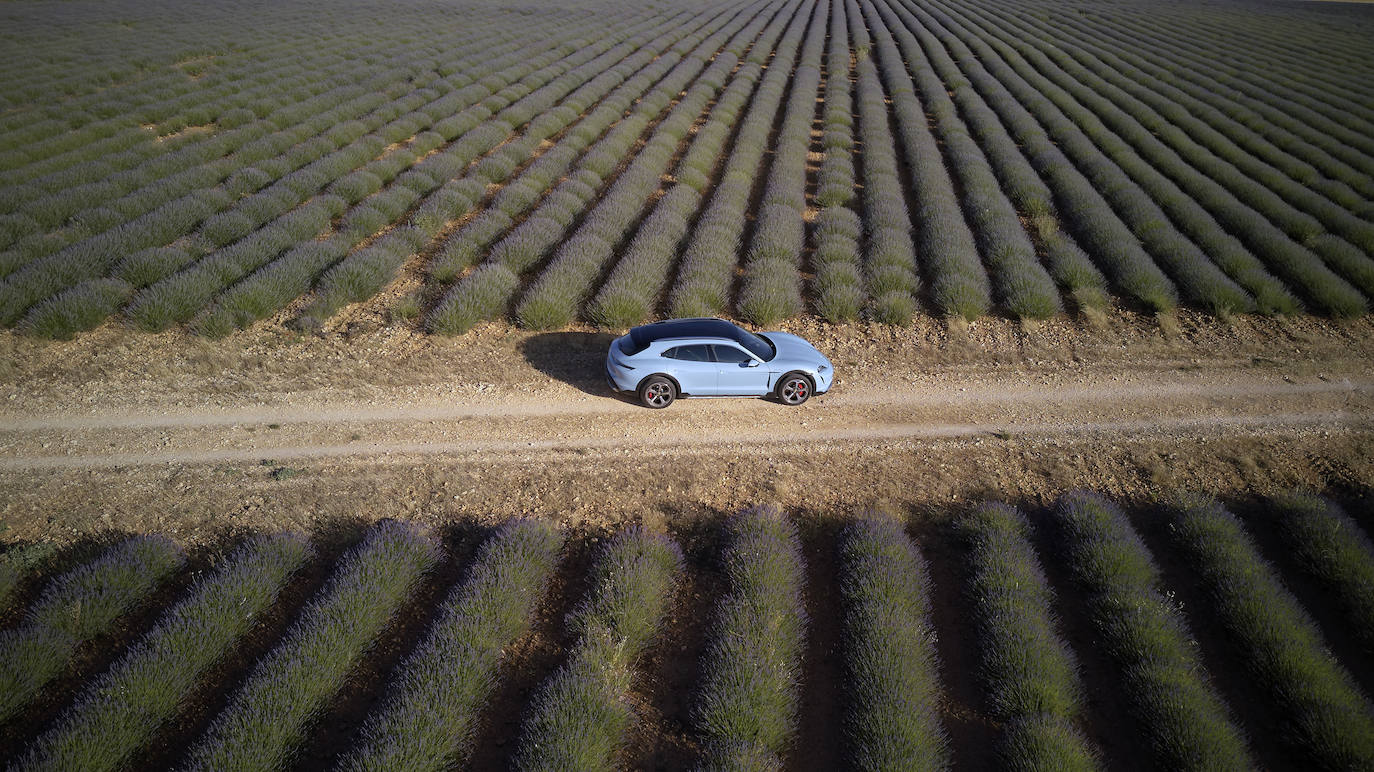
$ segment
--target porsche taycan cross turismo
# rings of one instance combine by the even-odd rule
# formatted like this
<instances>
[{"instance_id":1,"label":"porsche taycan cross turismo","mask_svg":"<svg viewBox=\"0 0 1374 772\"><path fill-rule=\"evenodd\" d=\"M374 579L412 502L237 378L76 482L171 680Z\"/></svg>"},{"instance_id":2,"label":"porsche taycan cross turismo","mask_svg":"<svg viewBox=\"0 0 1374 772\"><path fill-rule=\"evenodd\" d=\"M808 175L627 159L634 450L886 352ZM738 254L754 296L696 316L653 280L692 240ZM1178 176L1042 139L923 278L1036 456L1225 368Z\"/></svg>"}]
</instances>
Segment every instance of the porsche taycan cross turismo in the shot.
<instances>
[{"instance_id":1,"label":"porsche taycan cross turismo","mask_svg":"<svg viewBox=\"0 0 1374 772\"><path fill-rule=\"evenodd\" d=\"M825 394L834 382L831 362L805 339L783 332L752 333L730 322L712 317L668 320L633 328L629 333L612 342L606 360L607 381L615 392L636 394L641 405L661 410L680 397L751 397L774 396L785 405L800 405L813 395Z\"/></svg>"}]
</instances>

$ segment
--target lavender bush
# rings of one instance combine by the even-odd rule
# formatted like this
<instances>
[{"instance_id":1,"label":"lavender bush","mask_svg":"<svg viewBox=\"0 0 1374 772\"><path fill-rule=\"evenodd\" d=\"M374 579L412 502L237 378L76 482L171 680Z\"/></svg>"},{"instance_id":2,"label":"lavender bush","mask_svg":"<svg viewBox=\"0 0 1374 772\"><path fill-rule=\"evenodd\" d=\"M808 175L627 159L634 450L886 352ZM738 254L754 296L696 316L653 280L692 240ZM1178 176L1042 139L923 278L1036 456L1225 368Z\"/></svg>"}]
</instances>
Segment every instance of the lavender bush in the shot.
<instances>
[{"instance_id":1,"label":"lavender bush","mask_svg":"<svg viewBox=\"0 0 1374 772\"><path fill-rule=\"evenodd\" d=\"M929 579L924 560L896 518L873 516L846 525L840 540L839 553L847 706L845 723L850 757L856 768L865 770L944 769L950 765L947 742L938 717L939 692L938 659L935 650L935 633L930 620Z\"/></svg>"},{"instance_id":2,"label":"lavender bush","mask_svg":"<svg viewBox=\"0 0 1374 772\"><path fill-rule=\"evenodd\" d=\"M514 521L502 527L486 541L462 585L449 595L424 640L401 666L382 706L366 720L359 745L340 766L352 770L446 770L468 756L481 712L497 681L500 665L508 648L530 629L537 603L555 568L563 537L550 522L538 520Z\"/></svg>"},{"instance_id":3,"label":"lavender bush","mask_svg":"<svg viewBox=\"0 0 1374 772\"><path fill-rule=\"evenodd\" d=\"M240 770L278 768L302 741L315 718L423 578L441 559L442 551L435 538L406 523L385 520L368 531L361 543L342 558L325 588L305 610L280 643L258 663L230 703L191 750L186 761L186 769Z\"/></svg>"},{"instance_id":4,"label":"lavender bush","mask_svg":"<svg viewBox=\"0 0 1374 772\"><path fill-rule=\"evenodd\" d=\"M634 678L634 664L656 635L672 601L675 583L682 566L682 553L669 538L635 527L621 533L608 544L593 570L591 595L570 615L569 625L580 637L567 662L542 685L523 724L515 765L519 769L583 769L612 768L634 717L627 695Z\"/></svg>"},{"instance_id":5,"label":"lavender bush","mask_svg":"<svg viewBox=\"0 0 1374 772\"><path fill-rule=\"evenodd\" d=\"M32 308L17 327L23 333L46 339L69 340L77 333L93 329L121 307L133 294L136 288L120 279L91 279L83 282L48 299Z\"/></svg>"},{"instance_id":6,"label":"lavender bush","mask_svg":"<svg viewBox=\"0 0 1374 772\"><path fill-rule=\"evenodd\" d=\"M1336 599L1353 631L1369 650L1374 650L1374 546L1358 525L1334 502L1316 495L1293 493L1274 501L1276 519L1304 570L1316 579Z\"/></svg>"},{"instance_id":7,"label":"lavender bush","mask_svg":"<svg viewBox=\"0 0 1374 772\"><path fill-rule=\"evenodd\" d=\"M17 765L18 770L113 770L121 768L128 757L154 737L160 727L175 717L204 675L254 624L273 603L293 573L312 555L307 541L292 535L256 537L235 551L220 570L191 589L189 596L166 612L155 627L105 672L86 686L76 703L36 740Z\"/></svg>"},{"instance_id":8,"label":"lavender bush","mask_svg":"<svg viewBox=\"0 0 1374 772\"><path fill-rule=\"evenodd\" d=\"M1018 769L1095 769L1095 763L1086 741L1072 726L1083 710L1082 689L1071 650L1057 632L1052 612L1053 597L1028 538L1029 526L1019 511L995 502L979 507L956 526L969 548L971 568L967 593L979 634L979 673L991 715L1008 726L1001 739L1001 756L1008 767Z\"/></svg>"},{"instance_id":9,"label":"lavender bush","mask_svg":"<svg viewBox=\"0 0 1374 772\"><path fill-rule=\"evenodd\" d=\"M79 645L109 633L119 618L146 600L160 584L181 568L186 558L182 550L164 537L136 536L110 548L101 557L54 579L25 614L21 626L0 633L0 722L8 720L27 705L67 665Z\"/></svg>"},{"instance_id":10,"label":"lavender bush","mask_svg":"<svg viewBox=\"0 0 1374 772\"><path fill-rule=\"evenodd\" d=\"M855 63L855 98L864 150L860 157L864 180L863 203L864 226L869 234L863 248L863 265L868 293L873 300L872 313L875 320L894 325L908 325L916 309L915 294L920 284L916 268L915 247L910 236L912 224L899 176L895 146L888 119L885 93L877 68L868 52L873 43L856 3L851 3L847 17L850 33L856 47L865 52Z\"/></svg>"},{"instance_id":11,"label":"lavender bush","mask_svg":"<svg viewBox=\"0 0 1374 772\"><path fill-rule=\"evenodd\" d=\"M1242 735L1228 717L1225 706L1208 683L1182 615L1158 589L1160 578L1149 552L1122 512L1111 502L1089 493L1075 493L1060 499L1053 516L1062 535L1069 564L1075 578L1089 594L1089 612L1124 682L1121 690L1149 738L1157 763L1174 768L1203 769L1252 767Z\"/></svg>"},{"instance_id":12,"label":"lavender bush","mask_svg":"<svg viewBox=\"0 0 1374 772\"><path fill-rule=\"evenodd\" d=\"M803 599L804 565L796 527L778 508L758 507L735 515L725 524L729 543L722 558L728 590L718 603L703 666L703 680L692 720L706 752L707 768L781 768L781 756L794 740L806 617Z\"/></svg>"},{"instance_id":13,"label":"lavender bush","mask_svg":"<svg viewBox=\"0 0 1374 772\"><path fill-rule=\"evenodd\" d=\"M37 542L29 544L9 547L4 553L0 553L0 615L10 610L21 587L35 571L55 553L57 549L53 544L45 542Z\"/></svg>"}]
</instances>

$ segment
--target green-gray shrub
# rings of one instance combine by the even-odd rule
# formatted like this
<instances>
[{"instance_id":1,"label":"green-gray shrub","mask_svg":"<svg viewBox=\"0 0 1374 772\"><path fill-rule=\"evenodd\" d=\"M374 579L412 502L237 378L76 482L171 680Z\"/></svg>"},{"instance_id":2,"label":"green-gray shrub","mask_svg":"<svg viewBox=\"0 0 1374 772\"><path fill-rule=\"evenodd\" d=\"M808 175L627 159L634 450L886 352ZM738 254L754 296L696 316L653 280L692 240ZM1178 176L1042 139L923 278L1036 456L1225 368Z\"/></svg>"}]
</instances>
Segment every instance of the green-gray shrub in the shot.
<instances>
[{"instance_id":1,"label":"green-gray shrub","mask_svg":"<svg viewBox=\"0 0 1374 772\"><path fill-rule=\"evenodd\" d=\"M1086 589L1093 622L1123 682L1121 691L1150 741L1158 765L1181 769L1249 768L1253 766L1240 733L1228 717L1225 706L1207 682L1183 617L1158 589L1160 577L1148 551L1121 511L1108 501L1092 494L1073 493L1060 500L1054 514L1074 577Z\"/></svg>"},{"instance_id":2,"label":"green-gray shrub","mask_svg":"<svg viewBox=\"0 0 1374 772\"><path fill-rule=\"evenodd\" d=\"M781 755L795 740L801 660L806 621L802 592L804 568L796 526L777 508L764 507L742 511L727 523L728 544L723 559L727 589L716 608L711 636L703 662L704 675L692 722L701 738L710 768L775 768Z\"/></svg>"},{"instance_id":3,"label":"green-gray shrub","mask_svg":"<svg viewBox=\"0 0 1374 772\"><path fill-rule=\"evenodd\" d=\"M59 675L81 644L109 633L119 618L147 599L156 588L184 565L184 552L163 537L138 536L116 545L91 562L54 579L27 611L20 627L0 633L0 722L7 721L34 699L46 683Z\"/></svg>"},{"instance_id":4,"label":"green-gray shrub","mask_svg":"<svg viewBox=\"0 0 1374 772\"><path fill-rule=\"evenodd\" d=\"M930 619L929 578L924 559L897 519L872 515L846 526L839 542L839 560L847 714L846 719L847 755L858 770L941 769L949 767L948 743L938 719L940 695L935 635Z\"/></svg>"},{"instance_id":5,"label":"green-gray shrub","mask_svg":"<svg viewBox=\"0 0 1374 772\"><path fill-rule=\"evenodd\" d=\"M107 670L86 686L75 704L37 739L16 766L23 770L115 770L156 735L159 729L178 714L205 675L276 600L289 578L312 555L308 543L300 537L284 535L251 539L230 556L224 566L192 588L188 596L165 613L155 627Z\"/></svg>"},{"instance_id":6,"label":"green-gray shrub","mask_svg":"<svg viewBox=\"0 0 1374 772\"><path fill-rule=\"evenodd\" d=\"M1239 646L1239 656L1282 713L1284 738L1316 765L1329 769L1374 768L1374 712L1347 672L1324 645L1319 630L1262 557L1236 518L1213 500L1197 499L1183 503L1170 527L1177 544L1204 581L1217 620Z\"/></svg>"},{"instance_id":7,"label":"green-gray shrub","mask_svg":"<svg viewBox=\"0 0 1374 772\"><path fill-rule=\"evenodd\" d=\"M626 741L633 714L628 696L634 677L634 665L656 635L671 603L683 555L670 539L635 526L614 538L593 569L590 597L571 615L569 626L579 634L579 641L566 663L543 684L522 729L514 767L525 770L564 769L608 769L615 765L617 754Z\"/></svg>"},{"instance_id":8,"label":"green-gray shrub","mask_svg":"<svg viewBox=\"0 0 1374 772\"><path fill-rule=\"evenodd\" d=\"M531 628L538 602L556 567L562 536L550 522L541 520L512 521L498 529L482 546L464 582L444 600L435 622L413 654L401 665L382 705L366 719L358 746L351 751L340 767L357 772L364 770L445 770L469 756L484 708L500 677L500 666L514 643Z\"/></svg>"},{"instance_id":9,"label":"green-gray shrub","mask_svg":"<svg viewBox=\"0 0 1374 772\"><path fill-rule=\"evenodd\" d=\"M1358 525L1334 502L1316 495L1295 493L1279 498L1275 503L1275 515L1279 525L1300 564L1336 600L1355 634L1369 651L1374 651L1374 546Z\"/></svg>"}]
</instances>

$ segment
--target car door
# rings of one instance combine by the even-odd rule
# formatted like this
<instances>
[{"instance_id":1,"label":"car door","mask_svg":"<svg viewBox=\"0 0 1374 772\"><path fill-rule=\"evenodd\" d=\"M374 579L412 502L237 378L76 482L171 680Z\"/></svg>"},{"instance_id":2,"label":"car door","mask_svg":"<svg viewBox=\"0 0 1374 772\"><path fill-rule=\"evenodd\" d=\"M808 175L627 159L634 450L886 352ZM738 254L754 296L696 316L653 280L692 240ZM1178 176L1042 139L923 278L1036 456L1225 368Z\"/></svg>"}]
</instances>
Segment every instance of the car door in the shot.
<instances>
[{"instance_id":1,"label":"car door","mask_svg":"<svg viewBox=\"0 0 1374 772\"><path fill-rule=\"evenodd\" d=\"M682 345L665 350L662 356L673 361L672 374L678 381L682 392L693 395L714 395L718 393L716 364L712 360L708 345Z\"/></svg>"},{"instance_id":2,"label":"car door","mask_svg":"<svg viewBox=\"0 0 1374 772\"><path fill-rule=\"evenodd\" d=\"M769 371L761 362L744 349L730 344L712 344L716 365L718 393L724 395L762 395L768 392Z\"/></svg>"}]
</instances>

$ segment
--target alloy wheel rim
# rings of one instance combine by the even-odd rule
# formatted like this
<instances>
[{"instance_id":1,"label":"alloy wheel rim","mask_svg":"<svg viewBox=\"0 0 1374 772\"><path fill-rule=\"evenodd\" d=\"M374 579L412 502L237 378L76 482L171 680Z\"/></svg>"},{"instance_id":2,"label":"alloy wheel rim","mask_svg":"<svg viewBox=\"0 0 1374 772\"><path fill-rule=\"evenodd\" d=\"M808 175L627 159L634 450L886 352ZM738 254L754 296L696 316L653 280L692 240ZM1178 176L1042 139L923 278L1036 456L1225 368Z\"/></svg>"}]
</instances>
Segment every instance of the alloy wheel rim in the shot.
<instances>
[{"instance_id":1,"label":"alloy wheel rim","mask_svg":"<svg viewBox=\"0 0 1374 772\"><path fill-rule=\"evenodd\" d=\"M660 384L654 384L647 389L646 394L648 401L653 405L657 406L666 404L668 396L667 387Z\"/></svg>"}]
</instances>

